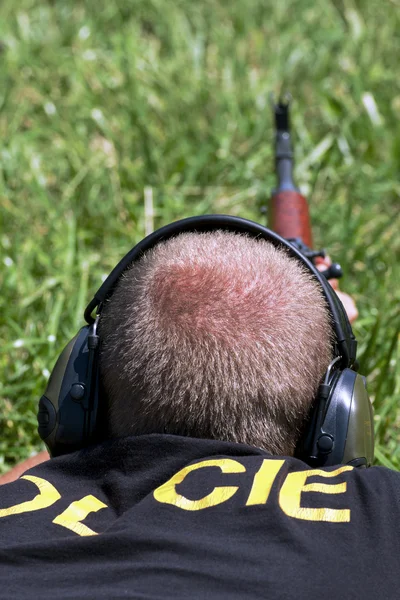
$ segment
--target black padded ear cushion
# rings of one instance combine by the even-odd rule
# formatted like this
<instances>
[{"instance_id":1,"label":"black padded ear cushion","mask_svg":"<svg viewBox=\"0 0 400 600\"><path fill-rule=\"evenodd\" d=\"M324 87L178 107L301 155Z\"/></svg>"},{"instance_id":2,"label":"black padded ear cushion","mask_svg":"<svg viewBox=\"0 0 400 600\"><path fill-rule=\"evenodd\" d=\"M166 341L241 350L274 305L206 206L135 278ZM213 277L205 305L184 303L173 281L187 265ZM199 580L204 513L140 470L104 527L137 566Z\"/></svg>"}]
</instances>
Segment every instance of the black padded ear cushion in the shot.
<instances>
[{"instance_id":1,"label":"black padded ear cushion","mask_svg":"<svg viewBox=\"0 0 400 600\"><path fill-rule=\"evenodd\" d=\"M353 397L348 425L346 442L342 461L346 464L352 464L355 466L371 466L374 458L374 421L372 405L367 390L365 377L357 374L354 385L353 393Z\"/></svg>"},{"instance_id":2,"label":"black padded ear cushion","mask_svg":"<svg viewBox=\"0 0 400 600\"><path fill-rule=\"evenodd\" d=\"M93 432L95 416L90 395L91 380L93 375L90 365L90 355L88 347L88 337L91 331L91 326L85 326L78 333L67 345L56 362L52 372L45 392L40 401L38 417L39 427L39 434L46 444L52 457L83 447L84 440L88 440Z\"/></svg>"},{"instance_id":3,"label":"black padded ear cushion","mask_svg":"<svg viewBox=\"0 0 400 600\"><path fill-rule=\"evenodd\" d=\"M326 398L323 393L316 400L316 407L304 437L299 444L296 455L313 467L343 464L352 464L356 466L369 466L373 460L373 415L371 405L365 385L365 378L349 368L335 373L329 385L330 391ZM329 386L320 386L324 388Z\"/></svg>"}]
</instances>

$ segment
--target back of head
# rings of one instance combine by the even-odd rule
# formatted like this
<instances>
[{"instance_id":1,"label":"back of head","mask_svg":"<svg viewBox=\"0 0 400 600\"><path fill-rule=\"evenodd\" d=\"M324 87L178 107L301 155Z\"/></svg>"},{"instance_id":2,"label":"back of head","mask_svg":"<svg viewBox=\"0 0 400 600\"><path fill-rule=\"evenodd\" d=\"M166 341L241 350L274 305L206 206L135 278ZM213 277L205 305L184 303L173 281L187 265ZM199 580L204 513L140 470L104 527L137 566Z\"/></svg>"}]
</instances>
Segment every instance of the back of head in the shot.
<instances>
[{"instance_id":1,"label":"back of head","mask_svg":"<svg viewBox=\"0 0 400 600\"><path fill-rule=\"evenodd\" d=\"M327 308L318 283L300 264L267 242L228 232L217 231L212 233L186 233L155 246L123 274L113 294L103 309L100 325L101 348L100 375L109 406L110 435L116 437L133 434L160 432L246 443L280 455L292 455L321 379L332 357L332 335Z\"/></svg>"}]
</instances>

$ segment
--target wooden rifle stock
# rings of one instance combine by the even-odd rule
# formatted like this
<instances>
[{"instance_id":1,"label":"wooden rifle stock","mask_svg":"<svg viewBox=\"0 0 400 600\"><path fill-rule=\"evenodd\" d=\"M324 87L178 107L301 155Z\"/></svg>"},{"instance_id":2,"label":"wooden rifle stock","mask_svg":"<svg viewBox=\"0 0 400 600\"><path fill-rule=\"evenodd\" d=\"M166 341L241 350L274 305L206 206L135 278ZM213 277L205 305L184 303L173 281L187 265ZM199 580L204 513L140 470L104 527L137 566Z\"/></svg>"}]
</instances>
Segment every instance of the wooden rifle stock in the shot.
<instances>
[{"instance_id":1,"label":"wooden rifle stock","mask_svg":"<svg viewBox=\"0 0 400 600\"><path fill-rule=\"evenodd\" d=\"M300 239L307 247L312 248L313 244L308 205L306 200L298 191L290 190L277 190L272 194L270 206L270 225L271 229L283 237L291 239Z\"/></svg>"}]
</instances>

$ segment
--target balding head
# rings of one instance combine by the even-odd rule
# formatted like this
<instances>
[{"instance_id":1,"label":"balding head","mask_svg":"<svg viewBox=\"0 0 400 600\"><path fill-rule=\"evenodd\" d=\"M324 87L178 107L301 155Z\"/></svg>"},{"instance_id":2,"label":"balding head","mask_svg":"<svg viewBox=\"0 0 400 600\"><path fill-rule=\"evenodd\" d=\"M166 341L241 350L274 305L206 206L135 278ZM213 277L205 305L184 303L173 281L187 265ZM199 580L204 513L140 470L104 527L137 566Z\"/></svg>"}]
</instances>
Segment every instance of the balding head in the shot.
<instances>
[{"instance_id":1,"label":"balding head","mask_svg":"<svg viewBox=\"0 0 400 600\"><path fill-rule=\"evenodd\" d=\"M319 285L303 267L267 242L232 233L220 232L198 234L187 233L159 244L147 253L122 276L111 298L103 309L99 327L102 344L100 365L101 377L110 408L110 435L115 436L166 431L170 433L245 443L261 447L275 454L292 454L321 379L331 359L331 329L325 301L321 294Z\"/></svg>"}]
</instances>

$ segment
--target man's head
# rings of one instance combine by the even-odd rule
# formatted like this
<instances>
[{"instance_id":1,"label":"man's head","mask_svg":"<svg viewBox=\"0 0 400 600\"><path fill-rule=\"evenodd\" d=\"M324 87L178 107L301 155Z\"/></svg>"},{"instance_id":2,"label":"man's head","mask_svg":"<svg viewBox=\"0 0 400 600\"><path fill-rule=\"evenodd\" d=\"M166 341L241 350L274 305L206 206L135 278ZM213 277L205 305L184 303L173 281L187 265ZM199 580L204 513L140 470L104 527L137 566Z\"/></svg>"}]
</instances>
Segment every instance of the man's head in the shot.
<instances>
[{"instance_id":1,"label":"man's head","mask_svg":"<svg viewBox=\"0 0 400 600\"><path fill-rule=\"evenodd\" d=\"M267 242L237 234L219 231L211 233L187 233L158 244L122 275L112 296L103 309L100 324L101 349L100 374L109 405L110 436L162 432L245 443L263 448L275 454L292 454L321 379L332 357L332 330L326 305L318 283L299 263Z\"/></svg>"}]
</instances>

